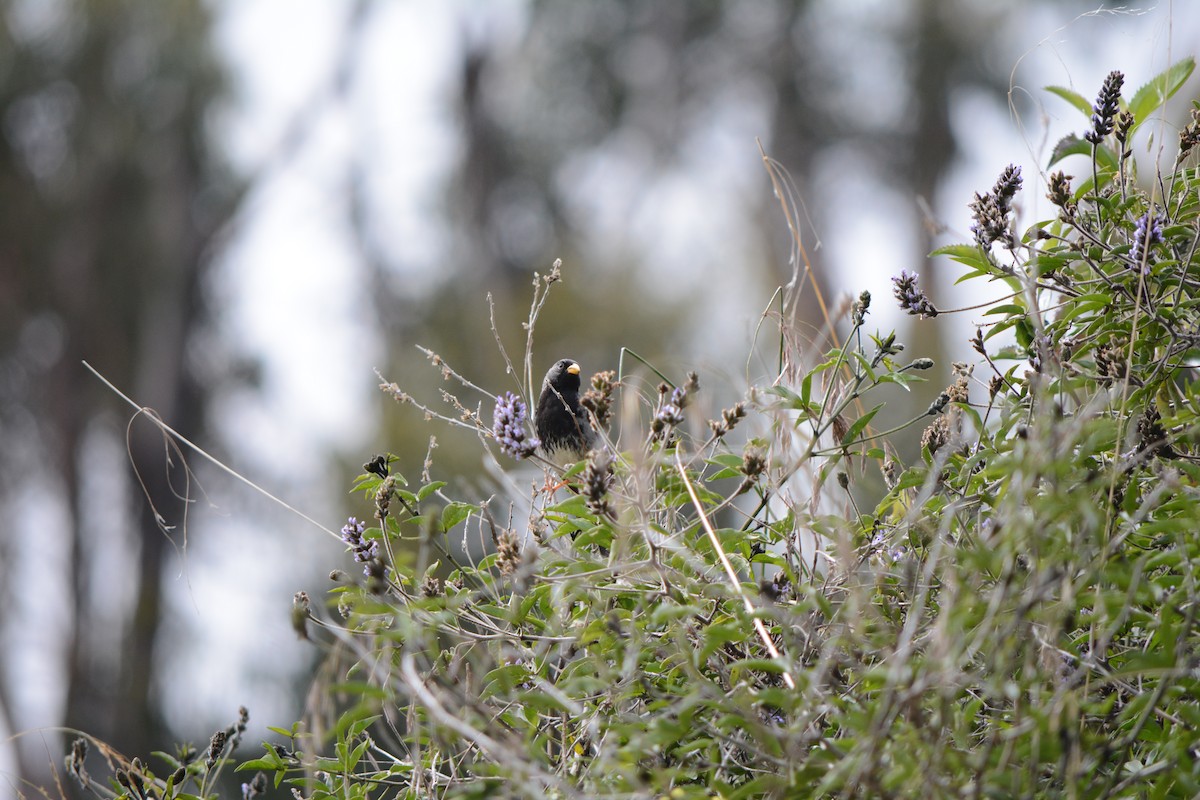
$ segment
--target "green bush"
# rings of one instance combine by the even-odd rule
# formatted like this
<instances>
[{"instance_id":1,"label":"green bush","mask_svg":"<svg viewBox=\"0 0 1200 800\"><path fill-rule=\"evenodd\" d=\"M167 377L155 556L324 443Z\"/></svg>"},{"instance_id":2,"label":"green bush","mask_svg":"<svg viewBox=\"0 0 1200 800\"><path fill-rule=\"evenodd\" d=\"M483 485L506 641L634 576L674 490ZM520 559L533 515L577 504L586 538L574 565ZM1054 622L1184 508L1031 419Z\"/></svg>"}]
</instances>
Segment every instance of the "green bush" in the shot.
<instances>
[{"instance_id":1,"label":"green bush","mask_svg":"<svg viewBox=\"0 0 1200 800\"><path fill-rule=\"evenodd\" d=\"M296 626L328 652L318 701L263 757L241 764L313 798L539 797L1193 797L1200 793L1200 639L1197 629L1200 512L1196 444L1200 351L1199 173L1186 164L1200 133L1200 110L1183 130L1174 167L1139 182L1129 143L1193 71L1188 59L1123 101L1120 73L1109 75L1095 104L1064 89L1051 89L1090 117L1087 133L1060 142L1050 167L1071 156L1089 168L1078 180L1055 171L1045 187L1057 216L1018 232L1013 217L1024 179L1011 167L973 203L975 242L939 249L1004 296L972 341L979 363L955 365L955 379L911 425L924 426L920 458L901 464L889 432L872 429L871 395L886 384L911 384L931 360L903 360L895 334L870 336L870 294L854 303L842 346L813 361L781 333L780 377L707 425L697 415L695 376L646 390L626 372L596 376L588 408L617 420L607 444L563 476L574 490L520 484L532 511L513 514L513 499L465 500L431 475L407 481L377 459L356 486L377 512L373 528L350 522L343 533L365 570L361 577L338 573L327 611L298 596ZM489 420L493 395L476 404L447 392L448 412L425 411L476 431L497 464L516 464L497 447ZM894 279L896 299L912 314L939 316L912 274ZM557 273L538 279L529 335ZM433 356L449 381L476 389ZM527 360L521 389L534 389ZM388 383L398 401L418 402Z\"/></svg>"},{"instance_id":2,"label":"green bush","mask_svg":"<svg viewBox=\"0 0 1200 800\"><path fill-rule=\"evenodd\" d=\"M620 375L600 377L592 407L628 407L631 392L642 411L621 421L620 436L567 476L577 491L535 491L529 529L500 502L464 502L427 476L413 487L378 466L357 485L379 512L359 547L376 548L363 580L342 582L318 640L330 642L329 701L321 736L246 765L295 782L307 797L586 797L987 796L1194 796L1199 792L1196 622L1200 516L1194 448L1200 344L1200 279L1195 274L1200 178L1182 160L1200 136L1195 122L1184 130L1177 167L1144 187L1137 179L1130 139L1192 71L1188 60L1122 102L1120 73L1109 75L1095 104L1057 88L1091 117L1089 131L1060 143L1053 160L1083 154L1092 168L1079 182L1054 172L1047 187L1058 216L1017 232L1012 211L1023 180L1013 167L973 202L975 242L939 250L1009 294L986 313L996 321L973 338L983 382L965 365L924 415L923 459L900 466L862 403L881 384L911 382L928 359L901 363L895 336L865 337L870 295L856 303L844 345L804 370L805 353L784 354L795 375L760 388L699 435L692 414L696 379L641 394ZM882 498L867 513L830 513L864 477L870 464L887 479ZM895 280L896 297L912 314L938 315L912 275ZM492 437L481 411L452 398L453 419ZM473 536L492 542L487 555L475 561L448 542ZM728 444L739 422L765 434L741 447ZM986 400L970 401L972 382L986 385ZM992 348L1006 330L1016 344Z\"/></svg>"}]
</instances>

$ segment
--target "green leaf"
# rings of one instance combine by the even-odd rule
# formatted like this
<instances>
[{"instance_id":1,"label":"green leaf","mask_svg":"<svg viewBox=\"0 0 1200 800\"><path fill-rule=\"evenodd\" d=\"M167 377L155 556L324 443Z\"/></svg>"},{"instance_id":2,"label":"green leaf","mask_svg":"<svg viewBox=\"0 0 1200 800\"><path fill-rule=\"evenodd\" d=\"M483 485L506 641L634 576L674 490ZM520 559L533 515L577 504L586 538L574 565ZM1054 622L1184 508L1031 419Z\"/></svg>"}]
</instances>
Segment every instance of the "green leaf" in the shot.
<instances>
[{"instance_id":1,"label":"green leaf","mask_svg":"<svg viewBox=\"0 0 1200 800\"><path fill-rule=\"evenodd\" d=\"M863 353L856 351L851 353L851 357L858 363L858 367L857 374L865 376L868 381L873 384L878 381L871 366L870 361Z\"/></svg>"},{"instance_id":2,"label":"green leaf","mask_svg":"<svg viewBox=\"0 0 1200 800\"><path fill-rule=\"evenodd\" d=\"M252 770L273 771L287 769L287 763L273 744L264 742L263 747L268 751L265 756L249 760L238 765L234 770L239 772Z\"/></svg>"},{"instance_id":3,"label":"green leaf","mask_svg":"<svg viewBox=\"0 0 1200 800\"><path fill-rule=\"evenodd\" d=\"M443 532L448 532L476 511L476 506L470 504L458 502L454 502L446 506L443 510L441 516L441 527Z\"/></svg>"},{"instance_id":4,"label":"green leaf","mask_svg":"<svg viewBox=\"0 0 1200 800\"><path fill-rule=\"evenodd\" d=\"M741 671L759 671L774 674L782 674L785 670L784 666L773 659L759 658L748 658L731 662L729 667L732 680L736 682L741 679Z\"/></svg>"},{"instance_id":5,"label":"green leaf","mask_svg":"<svg viewBox=\"0 0 1200 800\"><path fill-rule=\"evenodd\" d=\"M416 494L417 501L423 501L435 492L446 486L446 482L442 481L435 481L423 486Z\"/></svg>"},{"instance_id":6,"label":"green leaf","mask_svg":"<svg viewBox=\"0 0 1200 800\"><path fill-rule=\"evenodd\" d=\"M671 603L659 603L654 606L648 623L650 627L656 629L673 622L692 616L700 616L703 612L699 607L692 605L682 605Z\"/></svg>"},{"instance_id":7,"label":"green leaf","mask_svg":"<svg viewBox=\"0 0 1200 800\"><path fill-rule=\"evenodd\" d=\"M587 499L581 495L572 495L563 501L552 506L546 510L548 514L561 515L564 517L575 516L583 516L592 517L587 508Z\"/></svg>"},{"instance_id":8,"label":"green leaf","mask_svg":"<svg viewBox=\"0 0 1200 800\"><path fill-rule=\"evenodd\" d=\"M1048 166L1052 166L1070 155L1081 155L1091 158L1093 151L1093 144L1074 134L1069 134L1058 141L1052 151ZM1095 146L1095 154L1098 165L1102 168L1101 181L1105 183L1105 178L1116 172L1118 168L1118 159L1115 153L1106 146ZM1090 174L1086 180L1092 180Z\"/></svg>"},{"instance_id":9,"label":"green leaf","mask_svg":"<svg viewBox=\"0 0 1200 800\"><path fill-rule=\"evenodd\" d=\"M847 444L856 441L861 433L870 422L873 417L884 407L885 403L880 403L860 417L852 424L846 434L842 439L842 444Z\"/></svg>"},{"instance_id":10,"label":"green leaf","mask_svg":"<svg viewBox=\"0 0 1200 800\"><path fill-rule=\"evenodd\" d=\"M719 648L728 643L739 642L746 638L745 626L735 621L726 621L728 622L715 623L705 628L702 634L703 645L698 654L697 664L702 664Z\"/></svg>"},{"instance_id":11,"label":"green leaf","mask_svg":"<svg viewBox=\"0 0 1200 800\"><path fill-rule=\"evenodd\" d=\"M350 493L361 492L368 496L373 495L377 490L382 481L380 477L372 473L357 476Z\"/></svg>"},{"instance_id":12,"label":"green leaf","mask_svg":"<svg viewBox=\"0 0 1200 800\"><path fill-rule=\"evenodd\" d=\"M346 760L345 768L348 773L354 771L367 748L372 742L369 738L364 738L349 754Z\"/></svg>"},{"instance_id":13,"label":"green leaf","mask_svg":"<svg viewBox=\"0 0 1200 800\"><path fill-rule=\"evenodd\" d=\"M953 244L938 248L930 253L930 257L941 255L945 255L960 263L977 269L984 272L990 272L994 269L978 245L972 244Z\"/></svg>"},{"instance_id":14,"label":"green leaf","mask_svg":"<svg viewBox=\"0 0 1200 800\"><path fill-rule=\"evenodd\" d=\"M782 386L773 386L766 389L765 393L777 396L784 400L791 409L804 411L809 417L816 416L817 410L809 400ZM817 370L815 369L806 376L802 389L806 386L811 389L811 377Z\"/></svg>"},{"instance_id":15,"label":"green leaf","mask_svg":"<svg viewBox=\"0 0 1200 800\"><path fill-rule=\"evenodd\" d=\"M1194 71L1195 60L1190 56L1181 60L1150 80L1137 91L1129 102L1129 109L1135 119L1135 125L1139 125L1147 119L1181 88Z\"/></svg>"},{"instance_id":16,"label":"green leaf","mask_svg":"<svg viewBox=\"0 0 1200 800\"><path fill-rule=\"evenodd\" d=\"M1001 314L1007 315L1011 314L1016 315L1025 315L1026 309L1023 305L1017 304L1004 304L989 309L985 312L985 316Z\"/></svg>"},{"instance_id":17,"label":"green leaf","mask_svg":"<svg viewBox=\"0 0 1200 800\"><path fill-rule=\"evenodd\" d=\"M1034 340L1035 335L1035 331L1032 324L1027 317L1016 318L1016 324L1014 329L1018 345L1023 348L1028 348Z\"/></svg>"},{"instance_id":18,"label":"green leaf","mask_svg":"<svg viewBox=\"0 0 1200 800\"><path fill-rule=\"evenodd\" d=\"M1047 91L1065 100L1083 113L1084 117L1089 119L1093 111L1092 104L1089 100L1073 90L1065 87L1051 85L1043 88Z\"/></svg>"},{"instance_id":19,"label":"green leaf","mask_svg":"<svg viewBox=\"0 0 1200 800\"><path fill-rule=\"evenodd\" d=\"M717 453L709 459L709 463L726 467L741 468L743 461L743 456L732 453Z\"/></svg>"}]
</instances>

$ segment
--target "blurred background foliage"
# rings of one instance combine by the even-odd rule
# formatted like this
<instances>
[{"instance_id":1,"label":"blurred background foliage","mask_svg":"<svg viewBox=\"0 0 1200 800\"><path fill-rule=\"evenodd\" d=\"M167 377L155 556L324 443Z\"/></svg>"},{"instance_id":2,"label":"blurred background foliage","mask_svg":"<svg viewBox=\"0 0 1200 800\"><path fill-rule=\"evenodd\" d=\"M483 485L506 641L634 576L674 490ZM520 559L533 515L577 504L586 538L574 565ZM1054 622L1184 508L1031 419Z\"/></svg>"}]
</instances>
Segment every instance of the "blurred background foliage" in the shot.
<instances>
[{"instance_id":1,"label":"blurred background foliage","mask_svg":"<svg viewBox=\"0 0 1200 800\"><path fill-rule=\"evenodd\" d=\"M62 743L50 731L10 741L12 733L62 724L88 730L130 755L202 738L246 702L258 729L282 720L257 717L247 685L303 686L309 661L249 650L239 656L256 679L218 673L187 625L215 624L188 576L225 569L223 598L253 583L252 604L220 616L221 624L286 628L286 604L297 583L330 567L296 539L320 537L310 529L237 519L256 541L227 548L222 562L183 558L184 501L197 491L147 423L128 424L130 412L80 366L85 359L178 430L235 464L253 463L254 478L295 489L295 505L334 521L345 513L339 487L373 451L396 451L406 473L420 468L431 432L441 439L436 464L448 477L479 473L478 453L377 395L359 401L368 434L330 442L290 429L286 446L344 470L310 493L291 458L253 456L230 398L254 396L272 358L239 342L228 299L253 284L224 264L226 254L265 211L263 185L300 166L305 148L320 148L323 113L339 107L348 127L370 128L392 99L381 91L354 105L347 97L407 75L372 76L365 43L399 5L443 35L452 67L437 86L449 156L425 219L435 246L398 243L378 191L380 153L363 147L337 163L341 188L323 207L348 229L361 342L386 377L426 400L436 400L439 377L413 345L426 345L485 388L513 388L494 347L485 293L495 298L496 324L513 354L521 351L533 273L563 258L565 279L538 325L534 371L568 353L590 372L614 367L619 347L628 346L676 377L697 364L739 375L751 327L776 287L793 278L792 242L753 140L789 171L805 202L802 236L827 299L873 287L881 300L889 285L865 254L887 254L885 269L916 266L940 239L932 219L970 199L946 184L985 134L963 118L983 107L1003 119L1014 63L1093 3L1059 0L859 3L525 2L499 5L353 2L275 7L277 38L287 41L290 22L313 13L336 17L329 72L290 120L268 158L248 168L231 162L228 117L239 114L239 81L215 41L237 3L136 0L0 0L0 515L0 766L12 788L46 785ZM173 719L165 712L203 674L233 694L202 718ZM277 336L284 346L312 321L289 315L284 293L260 290L244 303L289 320ZM821 314L808 291L789 323L802 339L823 350ZM1100 52L1099 37L1119 39L1133 20L1117 14L1078 31L1079 50ZM217 541L239 509L230 514L197 514L190 536ZM828 198L867 187L860 219L835 219ZM868 242L872 216L887 216L896 241ZM907 337L917 351L935 356L943 342L922 342L919 327ZM1196 30L1179 8L1155 24ZM990 177L1008 156L997 155L979 171ZM189 460L219 490L234 489ZM302 403L320 408L329 398L306 395ZM289 281L313 266L296 262ZM1105 62L1093 71L1138 66ZM433 158L414 146L409 159ZM264 39L260 62L274 56Z\"/></svg>"},{"instance_id":2,"label":"blurred background foliage","mask_svg":"<svg viewBox=\"0 0 1200 800\"><path fill-rule=\"evenodd\" d=\"M161 682L153 673L161 623L164 564L170 544L153 512L175 521L182 509L162 468L162 442L140 431L127 441L134 462L144 466L140 488L132 478L115 479L110 471L126 473L124 426L112 397L80 365L86 358L188 436L202 434L221 335L213 328L204 290L217 236L236 209L241 188L208 132L207 115L225 90L224 74L209 45L210 10L201 3L112 2L2 3L0 17L0 325L0 415L5 526L1 537L4 632L53 619L40 643L61 660L34 669L10 646L0 658L0 723L11 734L27 725L20 711L30 695L48 690L29 681L51 682L62 724L101 731L119 748L140 752L165 740L154 694ZM18 747L17 775L36 780L47 773L45 750Z\"/></svg>"}]
</instances>

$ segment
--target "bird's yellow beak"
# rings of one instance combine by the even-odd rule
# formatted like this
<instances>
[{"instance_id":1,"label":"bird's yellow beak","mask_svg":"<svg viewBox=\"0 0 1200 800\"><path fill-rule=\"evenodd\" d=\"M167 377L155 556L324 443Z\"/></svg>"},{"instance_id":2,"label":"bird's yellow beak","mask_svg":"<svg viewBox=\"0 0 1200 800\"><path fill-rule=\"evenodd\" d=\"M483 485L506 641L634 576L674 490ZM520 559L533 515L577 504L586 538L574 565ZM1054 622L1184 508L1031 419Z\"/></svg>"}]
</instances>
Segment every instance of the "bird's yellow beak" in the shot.
<instances>
[{"instance_id":1,"label":"bird's yellow beak","mask_svg":"<svg viewBox=\"0 0 1200 800\"><path fill-rule=\"evenodd\" d=\"M580 368L577 363L573 363L565 370L572 375L576 375L580 374Z\"/></svg>"}]
</instances>

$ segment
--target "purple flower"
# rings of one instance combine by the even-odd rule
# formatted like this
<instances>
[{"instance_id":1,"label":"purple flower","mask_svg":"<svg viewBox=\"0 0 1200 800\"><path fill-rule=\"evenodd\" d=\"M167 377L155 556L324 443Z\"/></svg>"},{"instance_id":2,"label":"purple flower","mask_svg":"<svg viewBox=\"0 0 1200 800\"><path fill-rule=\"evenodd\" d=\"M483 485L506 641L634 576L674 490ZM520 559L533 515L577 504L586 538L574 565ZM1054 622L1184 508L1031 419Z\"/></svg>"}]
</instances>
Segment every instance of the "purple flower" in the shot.
<instances>
[{"instance_id":1,"label":"purple flower","mask_svg":"<svg viewBox=\"0 0 1200 800\"><path fill-rule=\"evenodd\" d=\"M361 563L368 563L378 555L378 541L364 539L365 524L359 521L354 517L350 517L341 530L341 538L353 551L355 561ZM367 573L367 567L363 571Z\"/></svg>"},{"instance_id":2,"label":"purple flower","mask_svg":"<svg viewBox=\"0 0 1200 800\"><path fill-rule=\"evenodd\" d=\"M918 273L911 273L906 270L902 270L901 274L893 278L894 294L899 302L900 308L910 314L922 317L936 317L938 312L926 295L924 291L918 287L917 282L919 277Z\"/></svg>"},{"instance_id":3,"label":"purple flower","mask_svg":"<svg viewBox=\"0 0 1200 800\"><path fill-rule=\"evenodd\" d=\"M1093 104L1092 129L1084 134L1084 139L1093 144L1099 144L1114 128L1113 122L1119 110L1119 103L1125 75L1118 71L1111 71L1104 81L1096 102Z\"/></svg>"},{"instance_id":4,"label":"purple flower","mask_svg":"<svg viewBox=\"0 0 1200 800\"><path fill-rule=\"evenodd\" d=\"M1149 274L1151 264L1148 255L1148 247L1163 240L1163 226L1165 219L1162 215L1149 210L1147 213L1137 220L1133 240L1133 245L1130 255L1134 268L1141 269L1143 274Z\"/></svg>"},{"instance_id":5,"label":"purple flower","mask_svg":"<svg viewBox=\"0 0 1200 800\"><path fill-rule=\"evenodd\" d=\"M658 411L656 415L655 422L667 426L677 426L683 423L683 419L682 410L678 404L674 403L665 403Z\"/></svg>"},{"instance_id":6,"label":"purple flower","mask_svg":"<svg viewBox=\"0 0 1200 800\"><path fill-rule=\"evenodd\" d=\"M526 429L527 407L523 400L511 392L506 392L497 398L494 413L493 434L502 451L516 459L524 459L534 454L541 442L537 439L529 436Z\"/></svg>"},{"instance_id":7,"label":"purple flower","mask_svg":"<svg viewBox=\"0 0 1200 800\"><path fill-rule=\"evenodd\" d=\"M1001 174L991 192L981 195L976 193L974 200L969 204L975 223L971 228L978 244L986 250L995 242L999 241L1011 248L1014 243L1012 234L1009 228L1012 209L1011 203L1022 184L1021 167L1010 164Z\"/></svg>"},{"instance_id":8,"label":"purple flower","mask_svg":"<svg viewBox=\"0 0 1200 800\"><path fill-rule=\"evenodd\" d=\"M1020 166L1009 164L1002 172L993 188L992 193L1000 210L1006 213L1011 210L1011 203L1023 183Z\"/></svg>"}]
</instances>

